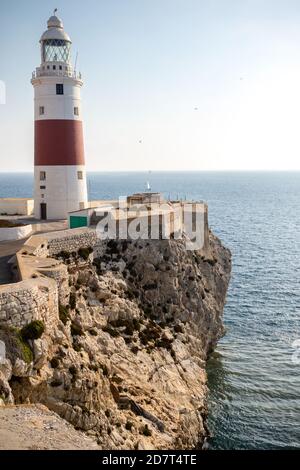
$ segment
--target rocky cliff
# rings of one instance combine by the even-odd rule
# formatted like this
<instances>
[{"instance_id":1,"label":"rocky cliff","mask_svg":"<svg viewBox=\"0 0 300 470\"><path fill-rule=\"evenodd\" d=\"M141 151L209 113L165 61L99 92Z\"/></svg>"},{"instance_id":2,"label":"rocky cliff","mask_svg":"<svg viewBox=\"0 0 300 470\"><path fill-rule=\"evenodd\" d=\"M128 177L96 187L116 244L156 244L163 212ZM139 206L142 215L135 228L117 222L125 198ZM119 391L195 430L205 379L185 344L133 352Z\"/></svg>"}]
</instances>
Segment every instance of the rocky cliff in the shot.
<instances>
[{"instance_id":1,"label":"rocky cliff","mask_svg":"<svg viewBox=\"0 0 300 470\"><path fill-rule=\"evenodd\" d=\"M60 296L59 310L39 336L29 335L26 340L18 329L3 324L0 328L0 338L6 345L6 359L0 363L0 403L42 403L77 428L84 431L96 441L102 449L187 449L201 446L207 434L205 425L207 392L205 364L209 353L223 333L222 315L231 269L230 253L211 232L209 253L186 251L184 240L130 241L105 241L95 249L60 253L55 257L66 266L67 278Z\"/></svg>"}]
</instances>

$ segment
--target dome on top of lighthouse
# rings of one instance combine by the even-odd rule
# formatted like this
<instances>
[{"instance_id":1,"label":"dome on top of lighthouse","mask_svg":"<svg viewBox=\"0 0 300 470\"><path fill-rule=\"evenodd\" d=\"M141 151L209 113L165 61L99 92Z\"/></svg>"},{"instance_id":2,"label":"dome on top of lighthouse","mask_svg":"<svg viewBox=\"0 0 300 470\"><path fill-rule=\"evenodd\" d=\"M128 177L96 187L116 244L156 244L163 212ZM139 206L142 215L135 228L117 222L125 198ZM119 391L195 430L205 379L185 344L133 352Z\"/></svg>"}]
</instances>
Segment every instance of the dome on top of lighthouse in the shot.
<instances>
[{"instance_id":1,"label":"dome on top of lighthouse","mask_svg":"<svg viewBox=\"0 0 300 470\"><path fill-rule=\"evenodd\" d=\"M54 15L51 16L47 22L48 29L45 31L41 37L40 42L53 39L54 40L60 40L67 41L71 43L71 40L69 36L64 30L63 22L60 18L56 16L56 11L58 10L54 10Z\"/></svg>"},{"instance_id":2,"label":"dome on top of lighthouse","mask_svg":"<svg viewBox=\"0 0 300 470\"><path fill-rule=\"evenodd\" d=\"M55 28L59 28L63 29L63 23L61 19L55 15L52 15L47 22L47 24L48 28L55 27Z\"/></svg>"}]
</instances>

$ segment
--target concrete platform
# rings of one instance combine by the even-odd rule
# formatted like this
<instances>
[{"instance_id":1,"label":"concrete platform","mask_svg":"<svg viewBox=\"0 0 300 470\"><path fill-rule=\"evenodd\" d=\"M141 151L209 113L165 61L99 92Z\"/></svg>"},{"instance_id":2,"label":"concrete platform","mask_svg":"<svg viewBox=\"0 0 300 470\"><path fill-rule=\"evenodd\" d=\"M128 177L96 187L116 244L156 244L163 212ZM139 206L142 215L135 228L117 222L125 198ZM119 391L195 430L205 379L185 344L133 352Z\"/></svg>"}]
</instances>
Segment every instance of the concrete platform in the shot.
<instances>
[{"instance_id":1,"label":"concrete platform","mask_svg":"<svg viewBox=\"0 0 300 470\"><path fill-rule=\"evenodd\" d=\"M27 224L29 223L33 226L33 231L28 237L21 240L8 241L4 241L0 242L0 285L2 285L11 282L11 274L10 267L8 263L9 259L14 255L20 250L24 243L31 235L35 234L52 232L53 231L57 232L58 231L67 229L68 225L66 220L52 221L43 221L37 220L32 217L26 217L26 218L18 216L12 217L3 217L2 215L1 219L18 220L19 222Z\"/></svg>"}]
</instances>

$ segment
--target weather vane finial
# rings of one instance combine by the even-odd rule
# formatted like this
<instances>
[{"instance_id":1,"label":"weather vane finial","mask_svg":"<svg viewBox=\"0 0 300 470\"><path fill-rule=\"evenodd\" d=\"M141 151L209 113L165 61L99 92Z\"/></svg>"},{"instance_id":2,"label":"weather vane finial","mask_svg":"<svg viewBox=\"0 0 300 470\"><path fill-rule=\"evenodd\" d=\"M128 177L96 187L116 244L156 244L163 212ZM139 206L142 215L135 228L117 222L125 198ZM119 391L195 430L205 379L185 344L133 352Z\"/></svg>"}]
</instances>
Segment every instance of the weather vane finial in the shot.
<instances>
[{"instance_id":1,"label":"weather vane finial","mask_svg":"<svg viewBox=\"0 0 300 470\"><path fill-rule=\"evenodd\" d=\"M54 15L55 17L58 10L56 7L54 10Z\"/></svg>"}]
</instances>

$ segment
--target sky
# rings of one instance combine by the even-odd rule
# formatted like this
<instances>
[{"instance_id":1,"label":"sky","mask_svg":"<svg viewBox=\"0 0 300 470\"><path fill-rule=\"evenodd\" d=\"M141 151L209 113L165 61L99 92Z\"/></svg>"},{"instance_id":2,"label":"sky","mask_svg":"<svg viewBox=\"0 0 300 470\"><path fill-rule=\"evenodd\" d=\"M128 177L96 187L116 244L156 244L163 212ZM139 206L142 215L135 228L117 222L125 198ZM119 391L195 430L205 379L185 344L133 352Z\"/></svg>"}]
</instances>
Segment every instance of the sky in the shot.
<instances>
[{"instance_id":1,"label":"sky","mask_svg":"<svg viewBox=\"0 0 300 470\"><path fill-rule=\"evenodd\" d=\"M78 52L77 70L81 71L84 81L82 92L85 146L87 169L96 171L193 170L300 170L300 0L112 0L26 0L0 0L1 23L0 34L0 80L6 85L6 104L0 104L0 171L33 171L33 89L30 83L31 73L40 63L39 39L46 27L47 20L56 7L73 42L73 60Z\"/></svg>"}]
</instances>

